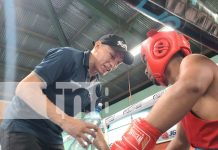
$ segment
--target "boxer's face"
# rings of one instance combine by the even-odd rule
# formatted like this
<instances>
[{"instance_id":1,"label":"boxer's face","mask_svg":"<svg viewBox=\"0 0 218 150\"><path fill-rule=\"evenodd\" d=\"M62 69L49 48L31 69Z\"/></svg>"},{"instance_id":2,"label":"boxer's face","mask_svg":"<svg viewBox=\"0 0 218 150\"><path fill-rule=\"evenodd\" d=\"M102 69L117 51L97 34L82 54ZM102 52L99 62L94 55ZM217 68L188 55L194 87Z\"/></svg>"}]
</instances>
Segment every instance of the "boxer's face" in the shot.
<instances>
[{"instance_id":1,"label":"boxer's face","mask_svg":"<svg viewBox=\"0 0 218 150\"><path fill-rule=\"evenodd\" d=\"M160 84L156 81L156 80L152 74L150 67L146 61L146 64L145 73L149 80L152 81L153 84L158 85Z\"/></svg>"},{"instance_id":2,"label":"boxer's face","mask_svg":"<svg viewBox=\"0 0 218 150\"><path fill-rule=\"evenodd\" d=\"M148 79L152 81L153 80L153 76L152 75L151 70L147 62L146 63L145 74L148 78Z\"/></svg>"},{"instance_id":3,"label":"boxer's face","mask_svg":"<svg viewBox=\"0 0 218 150\"><path fill-rule=\"evenodd\" d=\"M144 56L143 55L142 60L145 65L145 74L148 78L148 79L152 81L153 76L152 75L151 70L146 59L146 56Z\"/></svg>"}]
</instances>

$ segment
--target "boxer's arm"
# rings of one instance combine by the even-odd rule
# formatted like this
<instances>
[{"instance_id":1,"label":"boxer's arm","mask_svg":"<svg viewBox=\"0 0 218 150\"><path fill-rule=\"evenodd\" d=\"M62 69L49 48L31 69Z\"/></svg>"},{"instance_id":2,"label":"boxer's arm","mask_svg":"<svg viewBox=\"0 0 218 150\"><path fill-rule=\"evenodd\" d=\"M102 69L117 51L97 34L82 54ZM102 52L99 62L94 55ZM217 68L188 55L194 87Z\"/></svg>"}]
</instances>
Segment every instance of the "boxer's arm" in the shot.
<instances>
[{"instance_id":1,"label":"boxer's arm","mask_svg":"<svg viewBox=\"0 0 218 150\"><path fill-rule=\"evenodd\" d=\"M149 123L161 131L164 132L175 124L184 117L186 113L190 111L194 105L207 91L209 87L213 81L215 64L207 58L203 56L197 55L191 55L184 58L180 66L179 72L180 72L176 82L161 96L148 115L146 119ZM173 66L168 66L171 67Z\"/></svg>"},{"instance_id":2,"label":"boxer's arm","mask_svg":"<svg viewBox=\"0 0 218 150\"><path fill-rule=\"evenodd\" d=\"M183 128L180 122L179 124L178 122L176 132L176 137L171 141L166 150L189 150L190 146L189 142L188 141Z\"/></svg>"},{"instance_id":3,"label":"boxer's arm","mask_svg":"<svg viewBox=\"0 0 218 150\"><path fill-rule=\"evenodd\" d=\"M203 96L208 89L213 80L214 74L213 70L210 68L215 68L213 63L207 58L202 56L195 55L185 57L179 69L180 73L177 80L174 85L169 88L166 93L162 95L152 109L147 118L141 119L141 123L137 123L131 127L131 129L124 134L121 141L115 142L112 146L112 150L137 150L139 149L148 150L152 150L161 132L165 132L167 130L175 124L184 117L187 112L189 112L197 101L199 99ZM140 141L137 139L142 139Z\"/></svg>"},{"instance_id":4,"label":"boxer's arm","mask_svg":"<svg viewBox=\"0 0 218 150\"><path fill-rule=\"evenodd\" d=\"M213 80L213 70L210 68L214 68L212 63L208 58L198 55L192 55L191 57L189 56L183 59L179 69L180 74L179 75L176 82L160 97L158 101L153 107L151 111L146 118L141 120L142 124L137 122L135 128L131 127L133 129L126 132L122 137L122 141L119 141L113 144L112 150L121 150L121 147L126 150L133 149L137 150L142 148L142 144L145 150L150 150L154 147L156 140L161 135L156 133L160 132L164 132L175 124L184 117L186 113L190 111L199 98L203 96L207 90ZM142 142L138 142L138 136L141 139L142 136L145 144ZM137 132L139 127L143 132ZM175 67L173 66L167 66L170 67Z\"/></svg>"}]
</instances>

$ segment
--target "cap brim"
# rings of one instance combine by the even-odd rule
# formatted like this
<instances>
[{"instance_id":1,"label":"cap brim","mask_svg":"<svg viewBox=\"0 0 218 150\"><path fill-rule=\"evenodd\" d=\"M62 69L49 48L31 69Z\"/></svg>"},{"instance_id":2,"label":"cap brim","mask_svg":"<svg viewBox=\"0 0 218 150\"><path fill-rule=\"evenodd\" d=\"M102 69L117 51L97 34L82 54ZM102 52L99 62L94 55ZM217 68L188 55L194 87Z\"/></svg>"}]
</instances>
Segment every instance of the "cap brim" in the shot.
<instances>
[{"instance_id":1,"label":"cap brim","mask_svg":"<svg viewBox=\"0 0 218 150\"><path fill-rule=\"evenodd\" d=\"M130 52L126 51L124 53L123 63L128 64L126 65L130 65L133 64L134 60L134 57Z\"/></svg>"},{"instance_id":2,"label":"cap brim","mask_svg":"<svg viewBox=\"0 0 218 150\"><path fill-rule=\"evenodd\" d=\"M131 65L134 61L134 57L130 52L115 46L110 46L115 50L121 52L124 54L123 63L128 64L126 65Z\"/></svg>"}]
</instances>

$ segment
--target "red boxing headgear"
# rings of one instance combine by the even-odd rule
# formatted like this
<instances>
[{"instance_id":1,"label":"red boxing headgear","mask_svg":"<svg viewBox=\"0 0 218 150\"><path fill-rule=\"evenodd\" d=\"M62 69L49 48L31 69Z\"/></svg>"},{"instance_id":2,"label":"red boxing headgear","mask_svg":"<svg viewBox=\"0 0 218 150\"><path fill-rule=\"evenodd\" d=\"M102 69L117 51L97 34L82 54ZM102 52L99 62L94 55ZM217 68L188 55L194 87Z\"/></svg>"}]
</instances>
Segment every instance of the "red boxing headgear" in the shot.
<instances>
[{"instance_id":1,"label":"red boxing headgear","mask_svg":"<svg viewBox=\"0 0 218 150\"><path fill-rule=\"evenodd\" d=\"M187 38L180 34L175 31L155 31L153 30L148 33L149 38L142 43L141 50L141 55L143 59L145 57L148 64L151 70L151 72L153 76L158 84L166 86L168 85L165 81L165 76L164 74L166 66L174 54L175 54L180 51L186 56L192 53L190 49L190 45Z\"/></svg>"}]
</instances>

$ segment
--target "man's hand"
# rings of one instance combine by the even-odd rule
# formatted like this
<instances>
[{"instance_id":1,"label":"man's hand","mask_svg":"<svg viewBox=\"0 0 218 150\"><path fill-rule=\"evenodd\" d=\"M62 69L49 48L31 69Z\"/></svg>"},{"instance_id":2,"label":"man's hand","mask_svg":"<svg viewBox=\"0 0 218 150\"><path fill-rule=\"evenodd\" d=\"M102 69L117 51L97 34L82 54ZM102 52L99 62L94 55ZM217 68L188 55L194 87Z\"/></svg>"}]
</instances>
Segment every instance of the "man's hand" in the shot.
<instances>
[{"instance_id":1,"label":"man's hand","mask_svg":"<svg viewBox=\"0 0 218 150\"><path fill-rule=\"evenodd\" d=\"M90 123L88 123L78 119L73 118L75 117L65 116L65 117L63 121L60 125L62 129L75 138L81 145L82 146L86 149L89 144L93 144L91 143L93 142L88 139L86 134L88 134L94 137L94 138L96 137L96 133L94 133L98 131L98 126L94 125Z\"/></svg>"},{"instance_id":2,"label":"man's hand","mask_svg":"<svg viewBox=\"0 0 218 150\"><path fill-rule=\"evenodd\" d=\"M96 137L93 143L94 143L95 147L99 150L109 150L109 148L106 141L105 142L104 136L100 128L99 127L96 135Z\"/></svg>"}]
</instances>

